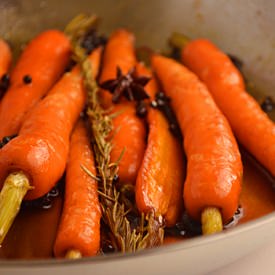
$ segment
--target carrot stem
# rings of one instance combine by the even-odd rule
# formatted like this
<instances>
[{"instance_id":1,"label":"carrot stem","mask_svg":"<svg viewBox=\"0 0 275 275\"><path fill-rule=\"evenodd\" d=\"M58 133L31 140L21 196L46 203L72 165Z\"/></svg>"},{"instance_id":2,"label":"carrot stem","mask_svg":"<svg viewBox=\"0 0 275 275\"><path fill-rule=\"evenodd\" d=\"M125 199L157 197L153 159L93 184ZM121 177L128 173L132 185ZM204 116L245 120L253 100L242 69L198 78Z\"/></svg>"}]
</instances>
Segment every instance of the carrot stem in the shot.
<instances>
[{"instance_id":1,"label":"carrot stem","mask_svg":"<svg viewBox=\"0 0 275 275\"><path fill-rule=\"evenodd\" d=\"M65 258L70 259L77 259L82 258L82 255L80 251L75 249L71 249L73 250L70 250L66 253Z\"/></svg>"},{"instance_id":2,"label":"carrot stem","mask_svg":"<svg viewBox=\"0 0 275 275\"><path fill-rule=\"evenodd\" d=\"M180 33L174 32L171 36L168 41L170 46L180 49L184 48L190 41L190 39L186 36Z\"/></svg>"},{"instance_id":3,"label":"carrot stem","mask_svg":"<svg viewBox=\"0 0 275 275\"><path fill-rule=\"evenodd\" d=\"M222 218L221 213L219 209L215 207L206 207L203 211L201 217L202 229L203 235L208 235L220 232L223 228Z\"/></svg>"},{"instance_id":4,"label":"carrot stem","mask_svg":"<svg viewBox=\"0 0 275 275\"><path fill-rule=\"evenodd\" d=\"M24 173L20 171L21 172L15 172L10 174L6 179L0 194L0 245L1 245L13 222L20 209L20 206L24 197L28 190L33 189L30 185L29 180Z\"/></svg>"}]
</instances>

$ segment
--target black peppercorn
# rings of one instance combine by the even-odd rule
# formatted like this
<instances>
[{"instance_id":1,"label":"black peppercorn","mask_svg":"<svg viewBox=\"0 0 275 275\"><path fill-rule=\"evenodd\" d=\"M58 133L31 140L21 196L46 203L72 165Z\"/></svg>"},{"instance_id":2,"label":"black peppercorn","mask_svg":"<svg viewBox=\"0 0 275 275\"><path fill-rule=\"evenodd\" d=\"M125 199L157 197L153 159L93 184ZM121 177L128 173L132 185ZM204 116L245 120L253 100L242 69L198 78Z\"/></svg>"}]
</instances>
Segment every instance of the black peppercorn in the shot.
<instances>
[{"instance_id":1,"label":"black peppercorn","mask_svg":"<svg viewBox=\"0 0 275 275\"><path fill-rule=\"evenodd\" d=\"M168 228L165 229L165 232L167 235L179 237L186 236L190 237L197 236L202 234L200 222L193 220L185 211L180 218L180 219L176 224L175 226Z\"/></svg>"},{"instance_id":2,"label":"black peppercorn","mask_svg":"<svg viewBox=\"0 0 275 275\"><path fill-rule=\"evenodd\" d=\"M23 78L23 82L26 84L30 84L32 81L32 79L30 75L25 75Z\"/></svg>"},{"instance_id":3,"label":"black peppercorn","mask_svg":"<svg viewBox=\"0 0 275 275\"><path fill-rule=\"evenodd\" d=\"M0 98L2 97L9 87L10 83L10 78L9 74L3 74L0 80Z\"/></svg>"},{"instance_id":4,"label":"black peppercorn","mask_svg":"<svg viewBox=\"0 0 275 275\"><path fill-rule=\"evenodd\" d=\"M10 78L9 74L3 74L3 76L1 78L1 82L4 84L9 84L10 80Z\"/></svg>"},{"instance_id":5,"label":"black peppercorn","mask_svg":"<svg viewBox=\"0 0 275 275\"><path fill-rule=\"evenodd\" d=\"M182 135L178 124L174 113L170 105L170 98L166 96L163 92L158 92L155 97L155 100L152 101L151 104L152 107L160 110L166 118L169 124L169 129L172 133L173 134L181 140L182 140Z\"/></svg>"},{"instance_id":6,"label":"black peppercorn","mask_svg":"<svg viewBox=\"0 0 275 275\"><path fill-rule=\"evenodd\" d=\"M9 141L17 136L18 135L12 135L10 136L6 136L2 138L4 139L0 140L0 148L4 147Z\"/></svg>"},{"instance_id":7,"label":"black peppercorn","mask_svg":"<svg viewBox=\"0 0 275 275\"><path fill-rule=\"evenodd\" d=\"M262 102L261 107L263 111L267 112L271 112L273 110L274 104L274 103L271 97L267 96L269 97L266 97L264 101Z\"/></svg>"},{"instance_id":8,"label":"black peppercorn","mask_svg":"<svg viewBox=\"0 0 275 275\"><path fill-rule=\"evenodd\" d=\"M63 188L61 182L59 182L55 187L46 194L43 196L37 199L28 201L29 200L23 201L22 206L24 208L40 209L44 209L46 210L51 208L54 202L54 199L60 195L62 191L61 189Z\"/></svg>"},{"instance_id":9,"label":"black peppercorn","mask_svg":"<svg viewBox=\"0 0 275 275\"><path fill-rule=\"evenodd\" d=\"M140 101L138 102L137 103L136 108L136 112L137 116L141 117L145 117L147 114L147 107L145 102L144 101Z\"/></svg>"},{"instance_id":10,"label":"black peppercorn","mask_svg":"<svg viewBox=\"0 0 275 275\"><path fill-rule=\"evenodd\" d=\"M98 34L95 29L91 29L85 36L82 41L81 45L85 50L86 48L86 53L89 54L96 48L99 46L104 45L107 43L107 38L103 36Z\"/></svg>"}]
</instances>

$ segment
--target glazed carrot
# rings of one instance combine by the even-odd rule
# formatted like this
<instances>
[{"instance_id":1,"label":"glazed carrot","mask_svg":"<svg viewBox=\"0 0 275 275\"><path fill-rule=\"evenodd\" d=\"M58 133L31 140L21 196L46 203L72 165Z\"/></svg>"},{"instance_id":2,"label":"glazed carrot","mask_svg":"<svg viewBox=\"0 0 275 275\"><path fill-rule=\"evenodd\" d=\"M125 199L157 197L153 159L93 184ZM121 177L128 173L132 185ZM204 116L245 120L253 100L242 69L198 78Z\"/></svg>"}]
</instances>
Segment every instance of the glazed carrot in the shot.
<instances>
[{"instance_id":1,"label":"glazed carrot","mask_svg":"<svg viewBox=\"0 0 275 275\"><path fill-rule=\"evenodd\" d=\"M170 132L168 123L166 119L160 111L152 108L149 108L147 118L149 130L146 150L138 174L136 184L136 202L139 211L146 213L152 210L158 215L164 216L166 226L171 226L175 225L180 213L182 206L182 187L184 179L184 171L183 154L180 142ZM156 81L153 78L145 87L147 93L150 95L151 99L154 99L158 89ZM152 75L143 65L138 65L137 70L138 74L145 76L152 77Z\"/></svg>"},{"instance_id":2,"label":"glazed carrot","mask_svg":"<svg viewBox=\"0 0 275 275\"><path fill-rule=\"evenodd\" d=\"M35 199L47 193L56 183L62 175L65 169L69 146L69 140L72 129L78 117L84 106L86 99L86 94L82 82L82 75L79 67L75 67L73 71L65 74L57 83L46 97L35 106L27 116L21 128L17 137L13 139L0 150L0 182L3 183L5 179L10 179L8 175L14 172L23 175L22 185L26 183L26 177L32 189L26 194L25 199ZM7 231L3 226L7 219L1 219L8 213L8 207L14 203L11 200L6 206L1 205L0 210L0 243L1 243ZM93 74L96 75L98 70L101 51L100 48L91 53L90 59L93 67ZM15 194L22 186L15 185L9 180L10 185ZM1 190L0 196L5 197ZM7 184L5 181L3 190ZM13 212L12 215L17 214Z\"/></svg>"},{"instance_id":3,"label":"glazed carrot","mask_svg":"<svg viewBox=\"0 0 275 275\"><path fill-rule=\"evenodd\" d=\"M66 170L65 199L62 215L54 247L54 254L58 257L63 257L72 250L76 250L83 256L93 256L98 252L100 245L100 219L101 215L97 189L97 182L83 170L82 165L95 175L96 175L96 171L94 159L90 146L90 142L83 122L79 120L72 134L70 144L70 150L68 162Z\"/></svg>"},{"instance_id":4,"label":"glazed carrot","mask_svg":"<svg viewBox=\"0 0 275 275\"><path fill-rule=\"evenodd\" d=\"M172 106L175 111L182 132L184 136L184 147L187 157L187 175L184 187L184 202L188 213L195 219L200 219L205 210L207 213L212 207L220 209L223 218L223 222L227 222L234 214L237 209L241 187L242 173L242 164L240 155L237 144L228 123L216 105L204 84L200 82L196 76L182 65L171 59L155 55L152 59L152 65L163 86L164 90L171 99Z\"/></svg>"},{"instance_id":5,"label":"glazed carrot","mask_svg":"<svg viewBox=\"0 0 275 275\"><path fill-rule=\"evenodd\" d=\"M102 71L100 75L99 82L101 83L108 80L116 78L116 72L118 66L120 68L123 74L127 74L129 70L133 68L136 64L135 50L134 45L135 39L134 35L126 30L122 29L119 29L112 33L109 39L104 51L103 59L102 64ZM106 108L112 107L112 95L107 91L101 90L101 104Z\"/></svg>"},{"instance_id":6,"label":"glazed carrot","mask_svg":"<svg viewBox=\"0 0 275 275\"><path fill-rule=\"evenodd\" d=\"M0 38L0 79L1 79L3 75L7 73L9 68L11 64L12 59L12 55L11 50L9 46L5 41Z\"/></svg>"},{"instance_id":7,"label":"glazed carrot","mask_svg":"<svg viewBox=\"0 0 275 275\"><path fill-rule=\"evenodd\" d=\"M185 53L189 56L189 52L190 46L187 47L188 44L192 44L191 49L194 45L195 49L199 43L202 52L202 56L193 60L192 61L193 66L197 67L206 62L208 63L209 68L211 68L212 73L212 80L215 86L222 87L225 89L233 87L244 89L245 87L245 82L240 72L235 66L227 55L223 54L215 54L212 56L215 46L205 39L198 39L193 42L190 41L190 39L183 35L178 33L174 33L171 37L169 41L172 46L178 48L181 52L181 56L183 61ZM206 70L200 73L207 75L210 73L205 69ZM219 69L222 68L222 70Z\"/></svg>"},{"instance_id":8,"label":"glazed carrot","mask_svg":"<svg viewBox=\"0 0 275 275\"><path fill-rule=\"evenodd\" d=\"M228 57L209 41L204 39L199 39L188 43L186 47L182 50L182 58L185 64L200 77L208 87L215 101L227 118L237 138L249 152L255 156L257 160L263 164L274 176L275 174L275 125L261 109L259 105L254 98L247 93L244 88L236 86L234 76L236 69L230 61ZM232 64L229 66L224 66L224 64ZM216 80L222 78L222 82Z\"/></svg>"},{"instance_id":9,"label":"glazed carrot","mask_svg":"<svg viewBox=\"0 0 275 275\"><path fill-rule=\"evenodd\" d=\"M106 91L101 91L101 95L102 103L105 108L110 108L112 113L116 114L113 120L113 128L115 129L112 134L113 136L112 142L113 148L111 152L111 162L117 162L124 150L124 153L119 163L119 170L118 172L121 183L134 183L136 179L137 173L141 163L145 148L145 144L146 132L144 123L136 114L135 106L133 102L124 102L116 104L112 103L112 98L110 93ZM102 70L100 78L100 82L116 78L117 66L121 69L123 74L127 74L136 64L134 45L134 38L133 34L125 30L121 29L114 32L109 39L104 52Z\"/></svg>"},{"instance_id":10,"label":"glazed carrot","mask_svg":"<svg viewBox=\"0 0 275 275\"><path fill-rule=\"evenodd\" d=\"M2 99L0 106L0 139L6 136L17 134L21 126L26 114L48 91L62 74L69 60L70 54L70 44L69 40L62 32L55 30L50 30L42 33L35 38L28 44L24 50L11 74L10 83L10 87Z\"/></svg>"},{"instance_id":11,"label":"glazed carrot","mask_svg":"<svg viewBox=\"0 0 275 275\"><path fill-rule=\"evenodd\" d=\"M133 104L129 103L124 103L113 108L113 113L118 115L113 118L113 129L114 127L112 142L113 147L111 153L111 162L115 162L121 157L118 165L119 169L118 173L121 183L127 183L134 184L137 176L138 170L141 164L145 149L146 130L144 123L136 114ZM123 154L121 158L122 151Z\"/></svg>"}]
</instances>

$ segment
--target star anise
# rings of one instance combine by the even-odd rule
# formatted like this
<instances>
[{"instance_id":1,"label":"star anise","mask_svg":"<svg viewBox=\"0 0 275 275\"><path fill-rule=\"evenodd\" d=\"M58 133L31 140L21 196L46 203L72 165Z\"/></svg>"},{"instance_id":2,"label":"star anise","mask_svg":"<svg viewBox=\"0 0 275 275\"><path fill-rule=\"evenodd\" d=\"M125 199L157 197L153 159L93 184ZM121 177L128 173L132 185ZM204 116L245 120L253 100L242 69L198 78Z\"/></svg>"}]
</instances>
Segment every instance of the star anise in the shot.
<instances>
[{"instance_id":1,"label":"star anise","mask_svg":"<svg viewBox=\"0 0 275 275\"><path fill-rule=\"evenodd\" d=\"M135 68L130 69L128 73L124 75L119 67L117 67L116 78L105 81L99 85L100 87L111 92L113 95L112 99L113 103L118 103L123 96L128 100L137 102L136 108L138 116L144 116L146 113L146 109L143 100L150 98L143 87L149 82L150 78L145 76L137 76Z\"/></svg>"}]
</instances>

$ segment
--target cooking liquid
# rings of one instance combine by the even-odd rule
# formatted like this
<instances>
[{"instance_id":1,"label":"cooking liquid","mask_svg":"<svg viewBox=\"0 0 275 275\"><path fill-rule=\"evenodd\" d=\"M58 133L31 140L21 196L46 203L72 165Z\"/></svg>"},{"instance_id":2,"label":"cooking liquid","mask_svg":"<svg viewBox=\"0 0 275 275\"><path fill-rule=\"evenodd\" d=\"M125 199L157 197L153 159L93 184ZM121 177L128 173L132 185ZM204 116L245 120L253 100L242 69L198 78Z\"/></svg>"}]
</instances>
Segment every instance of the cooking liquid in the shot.
<instances>
[{"instance_id":1,"label":"cooking liquid","mask_svg":"<svg viewBox=\"0 0 275 275\"><path fill-rule=\"evenodd\" d=\"M21 210L10 230L0 250L0 258L20 259L46 258L53 257L52 250L58 225L59 218L61 214L62 206L62 195L53 199L51 208L47 209L41 209L26 207ZM275 181L247 152L241 149L244 166L243 186L240 200L240 204L243 214L238 223L243 223L257 218L267 214L275 210L275 191L274 187ZM169 243L177 241L182 241L186 237L179 238L167 236L164 243Z\"/></svg>"}]
</instances>

